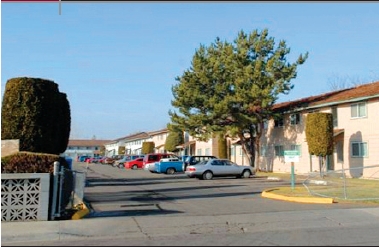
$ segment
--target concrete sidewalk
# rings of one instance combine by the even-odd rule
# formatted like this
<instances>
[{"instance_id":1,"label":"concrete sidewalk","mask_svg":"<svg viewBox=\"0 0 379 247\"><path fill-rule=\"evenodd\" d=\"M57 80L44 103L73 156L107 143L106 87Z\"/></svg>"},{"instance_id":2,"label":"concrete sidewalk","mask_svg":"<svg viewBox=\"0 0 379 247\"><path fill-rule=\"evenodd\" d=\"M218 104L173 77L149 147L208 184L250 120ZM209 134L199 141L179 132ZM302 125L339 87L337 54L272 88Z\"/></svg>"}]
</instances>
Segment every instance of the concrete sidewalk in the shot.
<instances>
[{"instance_id":1,"label":"concrete sidewalk","mask_svg":"<svg viewBox=\"0 0 379 247\"><path fill-rule=\"evenodd\" d=\"M37 242L47 244L51 242L64 244L65 241L81 241L86 240L126 238L131 239L138 239L142 241L156 237L189 236L193 234L230 234L285 231L294 230L299 230L303 231L311 229L323 231L328 228L332 230L347 227L351 228L368 227L379 230L379 208L355 208L351 209L311 210L284 212L277 212L231 215L209 216L161 216L115 217L87 218L79 220L51 221L11 222L1 222L1 242L2 246L11 245L33 245Z\"/></svg>"}]
</instances>

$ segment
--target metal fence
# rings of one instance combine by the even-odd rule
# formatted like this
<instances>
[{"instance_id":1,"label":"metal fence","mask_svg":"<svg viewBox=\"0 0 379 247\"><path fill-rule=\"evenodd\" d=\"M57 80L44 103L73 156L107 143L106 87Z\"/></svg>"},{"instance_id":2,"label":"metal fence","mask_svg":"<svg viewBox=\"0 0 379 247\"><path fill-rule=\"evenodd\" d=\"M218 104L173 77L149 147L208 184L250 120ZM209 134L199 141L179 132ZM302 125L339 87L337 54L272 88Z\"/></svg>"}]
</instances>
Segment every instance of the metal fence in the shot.
<instances>
[{"instance_id":1,"label":"metal fence","mask_svg":"<svg viewBox=\"0 0 379 247\"><path fill-rule=\"evenodd\" d=\"M359 200L364 201L379 200L379 164L374 166L368 166L330 171L319 173L321 172L310 173L307 178L303 181L303 185L305 186L309 193L316 196L347 200ZM359 174L361 176L351 176Z\"/></svg>"},{"instance_id":2,"label":"metal fence","mask_svg":"<svg viewBox=\"0 0 379 247\"><path fill-rule=\"evenodd\" d=\"M53 191L52 195L51 219L59 218L66 213L67 209L73 209L77 205L83 202L85 182L86 178L86 173L64 168L65 167L60 166L58 161L54 164L53 185L52 187Z\"/></svg>"}]
</instances>

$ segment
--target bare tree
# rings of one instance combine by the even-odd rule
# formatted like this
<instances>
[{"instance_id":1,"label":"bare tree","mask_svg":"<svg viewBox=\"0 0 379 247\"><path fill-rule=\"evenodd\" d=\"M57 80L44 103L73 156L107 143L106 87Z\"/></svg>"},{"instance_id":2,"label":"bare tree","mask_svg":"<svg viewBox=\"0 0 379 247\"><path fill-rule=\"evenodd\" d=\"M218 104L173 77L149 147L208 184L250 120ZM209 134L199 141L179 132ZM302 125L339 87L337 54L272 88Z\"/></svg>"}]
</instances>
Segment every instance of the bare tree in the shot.
<instances>
[{"instance_id":1,"label":"bare tree","mask_svg":"<svg viewBox=\"0 0 379 247\"><path fill-rule=\"evenodd\" d=\"M328 82L329 88L332 92L333 91L354 87L372 82L379 81L379 74L372 71L372 70L370 71L372 74L371 79L368 79L362 78L358 76L348 76L350 75L341 76L337 74L333 74L332 76L328 78Z\"/></svg>"}]
</instances>

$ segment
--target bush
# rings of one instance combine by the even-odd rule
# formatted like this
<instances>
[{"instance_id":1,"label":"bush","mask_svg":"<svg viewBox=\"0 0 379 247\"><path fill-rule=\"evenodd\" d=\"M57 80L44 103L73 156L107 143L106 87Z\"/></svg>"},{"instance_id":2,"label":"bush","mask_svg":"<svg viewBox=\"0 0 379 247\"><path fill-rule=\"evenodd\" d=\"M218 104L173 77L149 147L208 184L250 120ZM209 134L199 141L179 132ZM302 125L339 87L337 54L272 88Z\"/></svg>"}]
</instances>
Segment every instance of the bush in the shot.
<instances>
[{"instance_id":1,"label":"bush","mask_svg":"<svg viewBox=\"0 0 379 247\"><path fill-rule=\"evenodd\" d=\"M54 170L54 162L56 161L60 162L60 165L67 169L69 168L69 165L65 159L65 158L58 155L42 153L36 153L30 152L23 151L7 156L1 158L1 173L49 173L53 174Z\"/></svg>"},{"instance_id":2,"label":"bush","mask_svg":"<svg viewBox=\"0 0 379 247\"><path fill-rule=\"evenodd\" d=\"M58 84L52 81L38 78L19 77L8 80L6 84L3 99L1 113L1 140L16 139L20 140L20 151L38 152L42 153L57 154L63 153L67 147L69 138L71 121L69 104L66 94L58 92Z\"/></svg>"},{"instance_id":3,"label":"bush","mask_svg":"<svg viewBox=\"0 0 379 247\"><path fill-rule=\"evenodd\" d=\"M326 113L319 112L315 113L308 113L306 120L306 138L308 145L308 150L310 154L324 157L333 153L333 117L331 113Z\"/></svg>"},{"instance_id":4,"label":"bush","mask_svg":"<svg viewBox=\"0 0 379 247\"><path fill-rule=\"evenodd\" d=\"M154 152L155 144L154 142L143 142L142 145L142 154L154 153L152 152Z\"/></svg>"}]
</instances>

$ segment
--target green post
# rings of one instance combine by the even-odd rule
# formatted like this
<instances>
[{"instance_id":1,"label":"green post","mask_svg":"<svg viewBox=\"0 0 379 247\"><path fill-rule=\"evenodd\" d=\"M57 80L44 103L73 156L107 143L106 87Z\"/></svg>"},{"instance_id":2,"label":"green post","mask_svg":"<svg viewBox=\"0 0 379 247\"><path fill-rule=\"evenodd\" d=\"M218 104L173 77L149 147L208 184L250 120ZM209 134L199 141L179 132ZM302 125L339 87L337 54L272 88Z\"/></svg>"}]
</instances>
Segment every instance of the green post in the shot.
<instances>
[{"instance_id":1,"label":"green post","mask_svg":"<svg viewBox=\"0 0 379 247\"><path fill-rule=\"evenodd\" d=\"M291 162L291 189L293 190L295 187L295 181L294 166L294 162Z\"/></svg>"}]
</instances>

